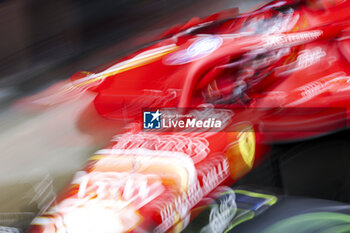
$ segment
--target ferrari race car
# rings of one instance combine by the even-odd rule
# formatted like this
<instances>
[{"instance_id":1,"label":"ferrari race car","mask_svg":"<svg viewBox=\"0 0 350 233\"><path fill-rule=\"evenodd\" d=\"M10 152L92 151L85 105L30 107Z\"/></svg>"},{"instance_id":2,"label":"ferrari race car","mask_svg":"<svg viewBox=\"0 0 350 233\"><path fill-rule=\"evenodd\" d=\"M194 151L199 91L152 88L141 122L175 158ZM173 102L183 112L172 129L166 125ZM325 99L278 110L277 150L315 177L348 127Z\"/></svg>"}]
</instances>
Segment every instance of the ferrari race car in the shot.
<instances>
[{"instance_id":1,"label":"ferrari race car","mask_svg":"<svg viewBox=\"0 0 350 233\"><path fill-rule=\"evenodd\" d=\"M44 94L48 103L59 102L88 91L96 94L92 104L78 123L83 132L93 132L113 129L115 134L110 145L96 153L81 171L77 172L68 187L52 205L33 221L28 231L34 233L72 232L76 233L101 232L177 232L192 228L186 228L196 216L200 216L208 198L221 200L208 225L202 227L200 232L227 232L243 221L237 214L241 213L249 219L263 206L272 206L277 202L276 196L268 194L257 194L252 191L223 189L223 185L232 185L264 160L267 153L266 143L303 140L347 128L350 88L350 26L350 1L285 1L272 2L252 12L241 14L235 9L224 11L203 19L195 18L183 25L175 26L160 36L151 45L122 59L101 72L79 72L73 75L70 83L48 89ZM127 126L119 135L120 122ZM97 120L103 123L94 125Z\"/></svg>"}]
</instances>

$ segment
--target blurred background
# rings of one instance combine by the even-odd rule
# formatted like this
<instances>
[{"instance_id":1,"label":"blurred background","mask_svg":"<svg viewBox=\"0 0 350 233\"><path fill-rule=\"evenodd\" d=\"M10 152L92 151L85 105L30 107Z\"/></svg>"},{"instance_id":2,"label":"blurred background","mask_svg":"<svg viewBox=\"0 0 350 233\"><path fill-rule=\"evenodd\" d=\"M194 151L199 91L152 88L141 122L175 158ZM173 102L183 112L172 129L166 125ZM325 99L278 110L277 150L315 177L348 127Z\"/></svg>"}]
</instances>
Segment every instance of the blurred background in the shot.
<instances>
[{"instance_id":1,"label":"blurred background","mask_svg":"<svg viewBox=\"0 0 350 233\"><path fill-rule=\"evenodd\" d=\"M239 7L241 11L246 11L257 4L258 0L239 1L235 0L221 0L217 1L207 0L128 0L105 0L101 1L67 0L58 1L50 0L2 0L0 4L1 33L0 62L0 90L1 96L20 94L47 82L68 77L78 69L89 69L117 58L124 53L131 49L135 49L142 44L152 41L154 36L171 26L177 23L185 22L193 17L209 15L221 10L233 7ZM47 74L55 68L62 68L61 73Z\"/></svg>"},{"instance_id":2,"label":"blurred background","mask_svg":"<svg viewBox=\"0 0 350 233\"><path fill-rule=\"evenodd\" d=\"M36 93L61 80L67 79L75 72L81 70L92 71L103 68L117 61L119 57L139 48L144 44L150 42L168 28L175 24L185 22L196 16L206 16L227 8L238 7L241 12L251 10L263 2L259 0L138 0L102 0L98 1L76 0L0 0L0 152L0 225L14 225L19 216L29 220L54 197L57 192L68 182L74 172L81 168L89 156L103 145L96 143L88 136L80 133L75 124L77 116L92 99L87 97L61 105L35 111L26 109L26 101L19 106L17 101Z\"/></svg>"}]
</instances>

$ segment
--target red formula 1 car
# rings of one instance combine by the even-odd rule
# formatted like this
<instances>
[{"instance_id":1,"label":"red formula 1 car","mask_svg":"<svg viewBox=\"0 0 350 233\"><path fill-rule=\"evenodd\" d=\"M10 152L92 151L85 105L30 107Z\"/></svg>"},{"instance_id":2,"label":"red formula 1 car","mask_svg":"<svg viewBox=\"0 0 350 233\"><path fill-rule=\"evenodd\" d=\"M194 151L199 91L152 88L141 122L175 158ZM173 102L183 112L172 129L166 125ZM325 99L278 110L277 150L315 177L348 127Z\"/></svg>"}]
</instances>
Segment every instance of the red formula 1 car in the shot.
<instances>
[{"instance_id":1,"label":"red formula 1 car","mask_svg":"<svg viewBox=\"0 0 350 233\"><path fill-rule=\"evenodd\" d=\"M216 14L204 19L194 19L184 25L176 26L165 33L152 45L125 58L99 73L79 72L72 76L72 82L55 94L57 99L75 92L91 91L97 93L92 106L97 115L84 114L79 126L86 131L104 130L103 123L95 127L88 120L96 117L106 124L108 129L121 126L115 122L122 120L130 124L127 132L115 137L111 145L107 148L97 152L82 171L78 172L71 184L52 207L34 220L29 232L153 232L181 231L191 219L191 209L220 185L235 182L259 162L265 148L256 147L264 142L304 139L347 127L350 91L350 33L350 1L274 1L255 11L239 15L235 9ZM181 132L165 131L149 132L146 128L156 128L151 124L155 119L165 126L160 120L160 112L175 108L181 116L192 115L183 125L196 128ZM205 121L213 118L213 113L221 123L213 130L215 123L203 130L197 130L205 123L193 123L193 116ZM145 124L145 112L151 114L150 125Z\"/></svg>"},{"instance_id":2,"label":"red formula 1 car","mask_svg":"<svg viewBox=\"0 0 350 233\"><path fill-rule=\"evenodd\" d=\"M339 3L335 2L327 4L320 2L275 1L251 13L237 15L237 10L230 10L216 14L205 19L194 19L184 25L175 27L167 32L151 45L125 58L99 73L79 72L73 75L71 84L55 96L73 91L91 90L97 94L92 107L97 112L96 116L83 115L79 124L86 131L102 131L99 124L97 130L90 125L89 118L98 116L112 121L108 128L114 125L113 120L134 121L140 116L143 108L162 108L166 107L189 108L203 105L224 108L247 108L253 112L242 111L246 114L236 114L236 122L248 118L262 132L299 130L298 136L292 133L287 135L271 134L267 140L288 140L308 137L321 132L326 133L346 126L347 116L348 76L348 66L350 54L349 25L347 1Z\"/></svg>"}]
</instances>

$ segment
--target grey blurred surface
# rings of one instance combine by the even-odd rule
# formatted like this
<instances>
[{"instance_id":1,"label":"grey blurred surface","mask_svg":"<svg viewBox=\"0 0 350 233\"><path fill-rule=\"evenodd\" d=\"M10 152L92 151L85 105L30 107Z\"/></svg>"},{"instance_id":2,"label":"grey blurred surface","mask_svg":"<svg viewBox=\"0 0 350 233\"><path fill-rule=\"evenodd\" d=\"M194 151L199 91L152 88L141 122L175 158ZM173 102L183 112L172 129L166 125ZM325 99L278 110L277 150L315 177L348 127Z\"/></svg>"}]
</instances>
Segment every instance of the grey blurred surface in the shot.
<instances>
[{"instance_id":1,"label":"grey blurred surface","mask_svg":"<svg viewBox=\"0 0 350 233\"><path fill-rule=\"evenodd\" d=\"M347 204L339 202L321 199L305 198L294 196L284 198L268 209L264 214L260 215L249 221L242 223L229 232L246 233L254 232L258 233L262 232L266 233L268 228L275 224L277 224L282 221L292 217L308 213L323 212L327 212L339 210L347 210L350 208ZM292 230L296 232L306 232L299 229L293 229L293 225L291 223L289 228L285 229L286 232ZM312 222L310 221L309 223L312 229ZM318 224L314 224L315 230L317 225Z\"/></svg>"}]
</instances>

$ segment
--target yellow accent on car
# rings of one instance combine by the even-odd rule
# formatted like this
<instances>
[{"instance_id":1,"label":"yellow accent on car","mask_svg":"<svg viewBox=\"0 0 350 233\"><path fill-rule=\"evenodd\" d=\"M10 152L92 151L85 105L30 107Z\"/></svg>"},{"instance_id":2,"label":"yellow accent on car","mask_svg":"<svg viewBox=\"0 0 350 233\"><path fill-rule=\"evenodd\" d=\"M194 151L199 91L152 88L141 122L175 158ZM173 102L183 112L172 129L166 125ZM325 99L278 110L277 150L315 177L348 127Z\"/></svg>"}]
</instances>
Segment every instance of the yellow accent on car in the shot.
<instances>
[{"instance_id":1,"label":"yellow accent on car","mask_svg":"<svg viewBox=\"0 0 350 233\"><path fill-rule=\"evenodd\" d=\"M248 124L244 125L241 125L239 131L240 131L236 136L236 140L230 144L228 149L226 152L230 168L231 177L235 180L241 177L251 170L254 164L255 158L255 150L256 146L255 133L252 126Z\"/></svg>"},{"instance_id":2,"label":"yellow accent on car","mask_svg":"<svg viewBox=\"0 0 350 233\"><path fill-rule=\"evenodd\" d=\"M251 168L253 166L255 154L255 148L256 144L255 139L255 133L252 131L248 131L246 132L242 132L240 136L238 144L239 146L240 152L244 161L247 165L247 166Z\"/></svg>"},{"instance_id":3,"label":"yellow accent on car","mask_svg":"<svg viewBox=\"0 0 350 233\"><path fill-rule=\"evenodd\" d=\"M148 56L140 59L136 59L128 63L117 68L116 70L102 74L94 78L89 79L82 82L74 85L76 87L80 87L105 78L110 77L123 72L139 67L150 63L157 59L162 57L165 55L175 51L175 50L179 47L175 46L150 56Z\"/></svg>"}]
</instances>

